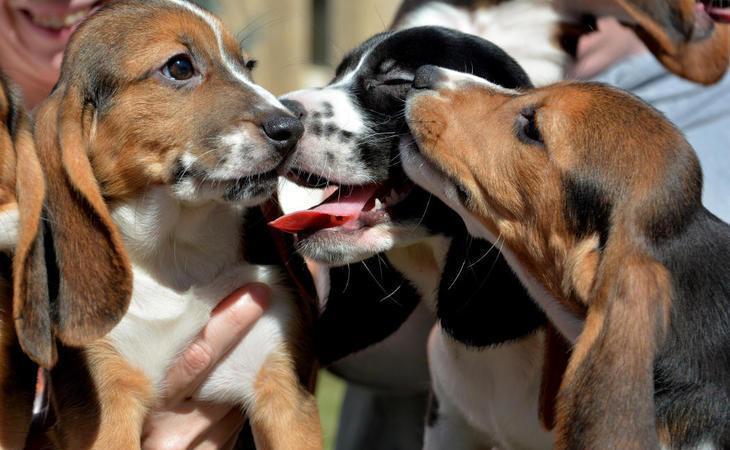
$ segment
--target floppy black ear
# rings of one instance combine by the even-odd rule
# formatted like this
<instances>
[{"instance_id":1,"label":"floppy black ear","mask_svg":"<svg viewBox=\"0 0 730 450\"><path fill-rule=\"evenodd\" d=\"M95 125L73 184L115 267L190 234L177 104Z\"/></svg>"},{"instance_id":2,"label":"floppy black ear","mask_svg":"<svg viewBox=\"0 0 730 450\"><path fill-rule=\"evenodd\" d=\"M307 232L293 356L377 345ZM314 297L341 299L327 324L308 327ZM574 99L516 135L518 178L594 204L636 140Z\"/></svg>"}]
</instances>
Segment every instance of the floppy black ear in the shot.
<instances>
[{"instance_id":1,"label":"floppy black ear","mask_svg":"<svg viewBox=\"0 0 730 450\"><path fill-rule=\"evenodd\" d=\"M40 206L30 186L31 180L19 180L20 202L26 200L33 206L26 213L22 245L16 259L15 278L15 310L18 335L24 350L43 367L51 367L56 361L55 337L70 346L79 346L103 336L119 321L126 311L131 294L131 269L119 235L100 192L88 158L86 143L92 120L93 111L89 111L80 92L73 87L60 86L37 114L35 141L47 184L42 223Z\"/></svg>"}]
</instances>

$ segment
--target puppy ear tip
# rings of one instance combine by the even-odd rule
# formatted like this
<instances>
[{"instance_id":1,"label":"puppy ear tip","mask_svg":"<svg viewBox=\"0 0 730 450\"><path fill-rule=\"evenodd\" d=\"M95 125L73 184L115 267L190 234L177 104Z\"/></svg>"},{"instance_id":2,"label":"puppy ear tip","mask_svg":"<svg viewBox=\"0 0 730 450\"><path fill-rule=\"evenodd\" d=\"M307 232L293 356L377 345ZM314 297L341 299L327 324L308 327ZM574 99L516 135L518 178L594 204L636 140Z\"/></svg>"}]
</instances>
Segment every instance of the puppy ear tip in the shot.
<instances>
[{"instance_id":1,"label":"puppy ear tip","mask_svg":"<svg viewBox=\"0 0 730 450\"><path fill-rule=\"evenodd\" d=\"M57 359L57 352L55 342L37 342L33 339L29 338L27 333L24 333L20 326L18 332L18 341L23 352L36 364L45 369L50 369L55 366Z\"/></svg>"}]
</instances>

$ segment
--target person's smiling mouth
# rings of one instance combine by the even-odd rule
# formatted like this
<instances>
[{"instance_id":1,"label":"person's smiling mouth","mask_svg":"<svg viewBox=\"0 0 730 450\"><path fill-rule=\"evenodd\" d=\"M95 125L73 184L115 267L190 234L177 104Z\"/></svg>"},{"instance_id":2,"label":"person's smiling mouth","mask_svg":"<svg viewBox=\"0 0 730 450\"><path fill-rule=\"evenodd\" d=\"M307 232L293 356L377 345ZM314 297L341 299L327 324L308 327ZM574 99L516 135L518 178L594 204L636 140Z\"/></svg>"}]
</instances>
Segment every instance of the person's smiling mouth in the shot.
<instances>
[{"instance_id":1,"label":"person's smiling mouth","mask_svg":"<svg viewBox=\"0 0 730 450\"><path fill-rule=\"evenodd\" d=\"M66 11L43 11L39 9L29 8L22 8L18 9L21 16L28 22L35 27L49 33L54 33L71 32L85 19L96 11L104 2L100 0L77 9Z\"/></svg>"}]
</instances>

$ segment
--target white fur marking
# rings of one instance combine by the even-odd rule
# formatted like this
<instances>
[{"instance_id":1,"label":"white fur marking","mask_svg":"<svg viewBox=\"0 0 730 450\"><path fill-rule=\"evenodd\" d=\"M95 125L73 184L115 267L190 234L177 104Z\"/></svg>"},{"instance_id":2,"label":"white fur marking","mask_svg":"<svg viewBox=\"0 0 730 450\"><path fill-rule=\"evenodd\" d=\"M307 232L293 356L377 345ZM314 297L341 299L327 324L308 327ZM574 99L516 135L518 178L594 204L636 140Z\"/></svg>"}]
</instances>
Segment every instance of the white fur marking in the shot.
<instances>
[{"instance_id":1,"label":"white fur marking","mask_svg":"<svg viewBox=\"0 0 730 450\"><path fill-rule=\"evenodd\" d=\"M235 65L226 51L224 45L220 21L215 17L203 9L193 4L183 0L167 0L193 13L205 21L215 35L221 58L229 72L237 79L249 88L253 90L262 97L274 106L284 110L286 109L273 94L253 82L242 72Z\"/></svg>"},{"instance_id":2,"label":"white fur marking","mask_svg":"<svg viewBox=\"0 0 730 450\"><path fill-rule=\"evenodd\" d=\"M429 337L428 354L433 387L438 400L438 414L434 426L426 428L425 449L432 450L448 448L459 449L488 448L492 446L502 449L548 449L552 447L553 435L543 429L538 418L539 397L542 374L543 333L531 334L523 338L498 345L479 349L469 348L447 336L437 324ZM460 446L445 439L466 439L470 445Z\"/></svg>"},{"instance_id":3,"label":"white fur marking","mask_svg":"<svg viewBox=\"0 0 730 450\"><path fill-rule=\"evenodd\" d=\"M13 251L16 245L19 229L19 212L17 206L7 206L0 213L0 251Z\"/></svg>"},{"instance_id":4,"label":"white fur marking","mask_svg":"<svg viewBox=\"0 0 730 450\"><path fill-rule=\"evenodd\" d=\"M513 96L520 94L515 90L506 88L488 81L482 78L469 74L448 69L439 68L439 73L443 74L443 78L438 84L437 88L442 89L456 90L470 84L474 84L483 87L487 88L498 93Z\"/></svg>"},{"instance_id":5,"label":"white fur marking","mask_svg":"<svg viewBox=\"0 0 730 450\"><path fill-rule=\"evenodd\" d=\"M200 388L196 397L203 400L248 406L255 400L254 385L256 376L268 356L282 348L290 322L294 316L293 299L281 288L278 270L272 267L250 265L240 260L243 210L233 205L210 202L200 205L182 205L166 187L154 187L140 197L113 208L112 215L122 234L126 248L133 263L134 280L132 299L128 312L108 336L118 351L133 365L143 370L158 390L163 388L162 383L166 370L177 355L195 336L208 320L211 312L217 303L239 287L251 282L267 283L272 289L272 304L243 340L219 363Z\"/></svg>"}]
</instances>

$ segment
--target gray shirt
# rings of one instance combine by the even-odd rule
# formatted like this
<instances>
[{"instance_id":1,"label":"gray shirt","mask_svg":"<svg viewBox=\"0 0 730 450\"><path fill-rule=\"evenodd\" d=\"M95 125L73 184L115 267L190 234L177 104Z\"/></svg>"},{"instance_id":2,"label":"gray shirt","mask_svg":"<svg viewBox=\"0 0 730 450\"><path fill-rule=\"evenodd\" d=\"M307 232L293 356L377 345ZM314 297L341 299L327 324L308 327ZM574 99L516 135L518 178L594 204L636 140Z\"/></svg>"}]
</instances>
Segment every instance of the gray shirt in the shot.
<instances>
[{"instance_id":1,"label":"gray shirt","mask_svg":"<svg viewBox=\"0 0 730 450\"><path fill-rule=\"evenodd\" d=\"M592 79L610 84L634 93L661 111L684 132L688 140L699 156L704 176L703 202L708 209L726 222L730 222L730 71L719 83L708 87L689 82L669 73L649 53L626 58Z\"/></svg>"}]
</instances>

